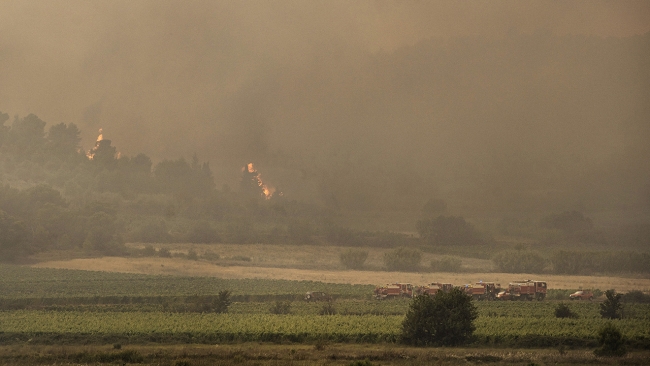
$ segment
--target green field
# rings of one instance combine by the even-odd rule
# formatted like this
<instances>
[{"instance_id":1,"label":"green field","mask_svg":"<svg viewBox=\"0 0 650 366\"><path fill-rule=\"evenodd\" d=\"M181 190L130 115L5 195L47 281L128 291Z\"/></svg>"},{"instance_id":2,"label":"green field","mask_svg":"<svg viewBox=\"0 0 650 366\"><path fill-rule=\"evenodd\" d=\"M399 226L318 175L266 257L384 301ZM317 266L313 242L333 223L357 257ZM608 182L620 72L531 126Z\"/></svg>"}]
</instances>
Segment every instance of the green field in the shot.
<instances>
[{"instance_id":1,"label":"green field","mask_svg":"<svg viewBox=\"0 0 650 366\"><path fill-rule=\"evenodd\" d=\"M225 280L213 278L158 276L32 268L0 265L0 338L4 344L98 344L194 343L198 344L256 342L315 342L319 341L365 343L394 343L398 341L402 321L409 305L409 299L380 301L372 299L372 286L345 285L303 281L251 280ZM596 343L597 331L608 321L600 318L598 302L576 302L568 304L578 318L560 319L553 316L557 301L527 302L476 302L479 314L472 344L479 347L593 347ZM624 319L613 321L623 333L632 349L650 348L650 304L625 304ZM335 298L333 305L337 315L320 315L324 302L309 303L301 300L303 293L313 291L328 291ZM234 300L227 314L217 314L204 307L224 288L232 291ZM270 309L279 300L290 303L289 315L270 314Z\"/></svg>"}]
</instances>

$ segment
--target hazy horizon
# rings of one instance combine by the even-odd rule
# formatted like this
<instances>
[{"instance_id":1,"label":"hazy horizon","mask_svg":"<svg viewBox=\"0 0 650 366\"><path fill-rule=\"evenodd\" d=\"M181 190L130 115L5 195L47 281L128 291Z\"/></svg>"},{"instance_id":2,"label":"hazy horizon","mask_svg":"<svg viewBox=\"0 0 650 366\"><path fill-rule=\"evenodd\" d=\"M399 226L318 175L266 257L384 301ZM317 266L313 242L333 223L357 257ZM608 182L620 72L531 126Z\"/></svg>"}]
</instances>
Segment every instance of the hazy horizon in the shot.
<instances>
[{"instance_id":1,"label":"hazy horizon","mask_svg":"<svg viewBox=\"0 0 650 366\"><path fill-rule=\"evenodd\" d=\"M533 1L415 2L366 1L184 2L160 1L63 2L7 1L0 4L0 111L13 115L36 114L50 126L62 122L76 124L82 131L82 147L90 150L100 127L120 153L131 156L143 152L156 161L197 155L201 161L209 161L218 187L225 183L236 188L241 167L252 161L267 182L293 198L323 202L334 196L342 206L366 209L413 207L432 197L447 199L456 209L529 211L580 208L587 210L647 210L650 206L650 5L647 1Z\"/></svg>"}]
</instances>

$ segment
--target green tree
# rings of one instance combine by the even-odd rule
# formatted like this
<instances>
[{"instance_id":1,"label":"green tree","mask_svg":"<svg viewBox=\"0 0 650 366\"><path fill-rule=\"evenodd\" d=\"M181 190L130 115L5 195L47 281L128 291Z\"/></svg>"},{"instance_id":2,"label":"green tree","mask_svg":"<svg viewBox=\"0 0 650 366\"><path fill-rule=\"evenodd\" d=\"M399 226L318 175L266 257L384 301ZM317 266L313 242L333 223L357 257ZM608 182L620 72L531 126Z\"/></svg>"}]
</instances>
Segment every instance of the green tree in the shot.
<instances>
[{"instance_id":1,"label":"green tree","mask_svg":"<svg viewBox=\"0 0 650 366\"><path fill-rule=\"evenodd\" d=\"M623 335L610 321L606 325L599 330L598 337L599 348L594 351L594 354L598 356L610 357L621 356L625 355L627 352Z\"/></svg>"},{"instance_id":2,"label":"green tree","mask_svg":"<svg viewBox=\"0 0 650 366\"><path fill-rule=\"evenodd\" d=\"M46 137L48 150L53 154L59 157L64 158L77 155L80 148L80 131L75 124L72 123L68 125L62 123L51 126Z\"/></svg>"},{"instance_id":3,"label":"green tree","mask_svg":"<svg viewBox=\"0 0 650 366\"><path fill-rule=\"evenodd\" d=\"M620 311L622 307L621 299L623 294L617 293L612 289L605 291L606 300L603 301L600 305L600 313L603 318L616 319L621 318Z\"/></svg>"},{"instance_id":4,"label":"green tree","mask_svg":"<svg viewBox=\"0 0 650 366\"><path fill-rule=\"evenodd\" d=\"M43 149L45 142L45 132L44 127L47 124L34 114L30 114L22 119L17 117L16 117L9 132L10 137L8 141L15 147L15 152L18 156L30 158Z\"/></svg>"},{"instance_id":5,"label":"green tree","mask_svg":"<svg viewBox=\"0 0 650 366\"><path fill-rule=\"evenodd\" d=\"M471 337L475 329L474 322L478 315L478 311L472 301L471 297L458 288L454 288L449 292L439 292L433 297L426 294L416 296L411 302L405 318L402 324L401 341L407 344L418 346L454 346L462 344Z\"/></svg>"},{"instance_id":6,"label":"green tree","mask_svg":"<svg viewBox=\"0 0 650 366\"><path fill-rule=\"evenodd\" d=\"M362 250L348 249L340 254L340 260L344 267L350 269L362 269L364 264L368 257L368 251Z\"/></svg>"},{"instance_id":7,"label":"green tree","mask_svg":"<svg viewBox=\"0 0 650 366\"><path fill-rule=\"evenodd\" d=\"M227 313L228 309L231 304L231 292L228 290L223 290L218 293L218 297L214 300L213 305L213 310L217 313Z\"/></svg>"},{"instance_id":8,"label":"green tree","mask_svg":"<svg viewBox=\"0 0 650 366\"><path fill-rule=\"evenodd\" d=\"M577 318L577 314L571 311L571 309L565 304L562 303L557 305L554 312L556 318Z\"/></svg>"},{"instance_id":9,"label":"green tree","mask_svg":"<svg viewBox=\"0 0 650 366\"><path fill-rule=\"evenodd\" d=\"M0 260L5 261L11 261L20 256L28 253L30 249L29 247L31 238L29 234L28 227L22 222L16 220L5 212L0 209Z\"/></svg>"}]
</instances>

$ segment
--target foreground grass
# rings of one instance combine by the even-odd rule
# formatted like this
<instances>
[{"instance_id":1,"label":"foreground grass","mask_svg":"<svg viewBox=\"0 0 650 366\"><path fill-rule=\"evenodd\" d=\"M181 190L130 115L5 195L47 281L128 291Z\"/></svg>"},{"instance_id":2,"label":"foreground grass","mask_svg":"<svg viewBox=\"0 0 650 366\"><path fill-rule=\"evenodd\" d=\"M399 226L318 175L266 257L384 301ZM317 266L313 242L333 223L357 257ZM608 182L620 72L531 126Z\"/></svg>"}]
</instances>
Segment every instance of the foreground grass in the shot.
<instances>
[{"instance_id":1,"label":"foreground grass","mask_svg":"<svg viewBox=\"0 0 650 366\"><path fill-rule=\"evenodd\" d=\"M550 349L542 350L520 349L514 350L510 349L464 348L416 348L393 345L376 345L332 344L324 342L319 342L309 345L292 345L261 343L249 343L234 345L150 345L128 346L113 345L101 346L50 346L26 345L0 346L0 364L25 365L133 364L148 365L168 365L172 366L189 365L197 366L208 365L230 365L235 364L247 366L286 365L384 365L408 365L412 366L427 365L488 364L495 365L578 365L585 364L608 365L645 365L650 359L650 351L633 352L622 358L598 358L589 350Z\"/></svg>"}]
</instances>

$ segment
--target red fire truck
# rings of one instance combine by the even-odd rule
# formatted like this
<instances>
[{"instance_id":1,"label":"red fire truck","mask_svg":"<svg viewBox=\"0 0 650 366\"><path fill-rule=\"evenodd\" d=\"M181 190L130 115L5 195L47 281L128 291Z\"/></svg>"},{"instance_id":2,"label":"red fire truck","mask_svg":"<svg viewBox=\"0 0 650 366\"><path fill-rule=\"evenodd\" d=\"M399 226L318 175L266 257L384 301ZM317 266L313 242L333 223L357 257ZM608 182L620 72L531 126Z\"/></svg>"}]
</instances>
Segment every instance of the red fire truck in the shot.
<instances>
[{"instance_id":1,"label":"red fire truck","mask_svg":"<svg viewBox=\"0 0 650 366\"><path fill-rule=\"evenodd\" d=\"M378 299L382 299L402 297L412 297L415 289L413 285L409 283L395 283L393 284L388 284L382 287L376 287L374 291L375 297Z\"/></svg>"},{"instance_id":2,"label":"red fire truck","mask_svg":"<svg viewBox=\"0 0 650 366\"><path fill-rule=\"evenodd\" d=\"M499 292L497 298L504 300L532 300L534 299L542 301L545 297L547 292L547 283L543 281L523 280L525 281L517 281L510 283L507 290Z\"/></svg>"},{"instance_id":3,"label":"red fire truck","mask_svg":"<svg viewBox=\"0 0 650 366\"><path fill-rule=\"evenodd\" d=\"M449 292L453 287L453 285L449 283L431 283L429 284L424 286L418 287L416 291L418 295L419 294L423 294L434 295L438 293L440 291L445 292Z\"/></svg>"},{"instance_id":4,"label":"red fire truck","mask_svg":"<svg viewBox=\"0 0 650 366\"><path fill-rule=\"evenodd\" d=\"M495 300L498 294L501 290L501 285L497 283L491 282L483 282L481 281L467 288L466 292L472 296L476 300Z\"/></svg>"}]
</instances>

